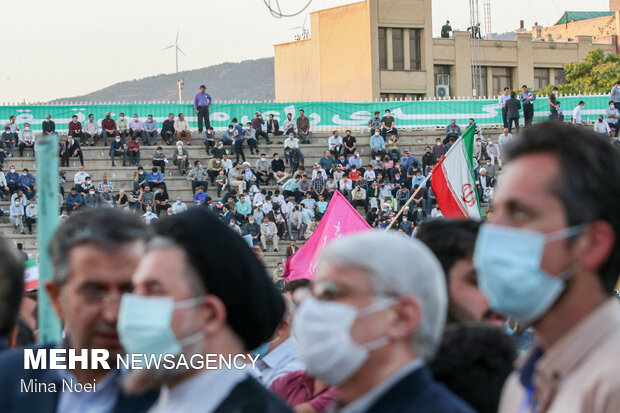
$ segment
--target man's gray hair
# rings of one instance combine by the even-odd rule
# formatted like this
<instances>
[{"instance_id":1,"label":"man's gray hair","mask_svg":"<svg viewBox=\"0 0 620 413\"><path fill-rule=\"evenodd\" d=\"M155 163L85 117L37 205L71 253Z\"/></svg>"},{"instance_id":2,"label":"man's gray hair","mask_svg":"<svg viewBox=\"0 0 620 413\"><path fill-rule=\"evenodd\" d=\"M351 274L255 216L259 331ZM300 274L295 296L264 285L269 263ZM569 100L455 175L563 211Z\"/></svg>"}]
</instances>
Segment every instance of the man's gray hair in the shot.
<instances>
[{"instance_id":1,"label":"man's gray hair","mask_svg":"<svg viewBox=\"0 0 620 413\"><path fill-rule=\"evenodd\" d=\"M369 231L345 237L328 245L321 254L319 264L327 263L338 266L350 268L358 268L367 272L377 295L385 295L406 296L414 298L421 310L421 319L420 324L412 337L411 345L418 355L428 361L432 358L440 343L446 318L447 308L447 293L445 279L441 265L429 248L416 239L407 239L396 233Z\"/></svg>"},{"instance_id":2,"label":"man's gray hair","mask_svg":"<svg viewBox=\"0 0 620 413\"><path fill-rule=\"evenodd\" d=\"M138 240L146 241L150 235L149 231L142 221L138 219L132 214L128 214L118 209L100 207L74 213L60 225L50 244L49 251L53 266L53 281L61 285L66 282L71 272L69 257L72 248L84 244L93 244L107 251L114 251L124 248L128 243Z\"/></svg>"}]
</instances>

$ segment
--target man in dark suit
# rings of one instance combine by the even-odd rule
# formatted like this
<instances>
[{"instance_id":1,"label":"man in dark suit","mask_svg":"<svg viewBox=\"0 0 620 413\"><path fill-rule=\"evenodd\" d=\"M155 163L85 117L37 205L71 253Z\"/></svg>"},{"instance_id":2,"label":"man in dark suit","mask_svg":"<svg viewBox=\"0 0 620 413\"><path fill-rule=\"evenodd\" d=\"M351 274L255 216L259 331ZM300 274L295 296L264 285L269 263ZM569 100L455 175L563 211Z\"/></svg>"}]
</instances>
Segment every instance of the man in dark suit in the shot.
<instances>
[{"instance_id":1,"label":"man in dark suit","mask_svg":"<svg viewBox=\"0 0 620 413\"><path fill-rule=\"evenodd\" d=\"M283 319L285 307L282 297L271 281L256 255L246 242L205 208L193 208L181 214L171 216L161 222L156 232L156 237L147 248L133 277L134 292L123 297L118 325L122 344L128 354L155 354L168 353L172 348L189 360L207 353L220 356L237 355L244 357L254 349L269 341ZM240 412L291 412L282 401L248 375L243 366L223 366L216 363L210 371L192 366L173 371L133 370L128 375L126 383L128 390L138 392L153 386L163 386L162 395L154 405L153 412L165 413L209 411L217 413ZM156 308L163 300L169 303L167 311L155 316L142 308ZM204 237L205 233L219 234L217 237ZM157 323L165 314L166 323ZM155 328L154 334L142 334ZM256 368L253 361L247 368Z\"/></svg>"},{"instance_id":2,"label":"man in dark suit","mask_svg":"<svg viewBox=\"0 0 620 413\"><path fill-rule=\"evenodd\" d=\"M34 412L42 413L91 411L104 412L125 412L130 413L147 411L157 397L157 392L150 392L138 397L125 394L121 388L121 372L116 369L116 356L123 353L116 329L121 295L131 289L131 276L144 250L148 231L140 220L117 209L94 209L73 215L60 226L50 245L51 258L54 268L52 281L45 285L55 311L61 320L65 330L65 339L61 342L44 348L74 349L78 355L82 350L97 349L107 349L112 370L98 369L83 369L80 362L72 369L61 370L45 369L24 369L24 350L4 351L0 356L0 409L3 413ZM72 381L87 384L96 384L95 392L67 392L62 383ZM31 383L39 390L41 385L49 389L55 384L57 392L25 391L23 386Z\"/></svg>"},{"instance_id":3,"label":"man in dark suit","mask_svg":"<svg viewBox=\"0 0 620 413\"><path fill-rule=\"evenodd\" d=\"M308 375L337 388L338 400L335 411L409 413L473 413L472 409L443 385L434 380L426 364L433 356L441 341L447 310L447 296L444 276L440 263L426 246L416 239L409 239L395 233L369 231L354 234L333 242L328 249L324 249L320 257L313 285L314 296L305 299L296 312L293 328L302 361L306 363Z\"/></svg>"},{"instance_id":4,"label":"man in dark suit","mask_svg":"<svg viewBox=\"0 0 620 413\"><path fill-rule=\"evenodd\" d=\"M84 166L83 154L80 145L77 140L76 140L70 135L69 135L65 144L63 150L61 150L61 165L68 167L69 165L69 158L74 157L78 157L80 161L80 165Z\"/></svg>"}]
</instances>

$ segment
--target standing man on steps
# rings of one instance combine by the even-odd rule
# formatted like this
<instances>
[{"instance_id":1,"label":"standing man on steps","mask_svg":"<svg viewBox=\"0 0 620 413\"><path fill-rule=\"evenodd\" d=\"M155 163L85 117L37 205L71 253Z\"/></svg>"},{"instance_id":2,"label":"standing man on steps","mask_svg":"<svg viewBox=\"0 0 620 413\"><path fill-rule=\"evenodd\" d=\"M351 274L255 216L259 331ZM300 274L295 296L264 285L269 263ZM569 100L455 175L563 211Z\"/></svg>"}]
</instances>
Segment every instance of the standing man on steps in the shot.
<instances>
[{"instance_id":1,"label":"standing man on steps","mask_svg":"<svg viewBox=\"0 0 620 413\"><path fill-rule=\"evenodd\" d=\"M209 94L205 92L205 85L201 85L198 92L194 98L194 110L197 115L198 119L198 132L201 133L203 132L203 119L207 129L210 128L209 112L209 108L212 102L212 98Z\"/></svg>"}]
</instances>

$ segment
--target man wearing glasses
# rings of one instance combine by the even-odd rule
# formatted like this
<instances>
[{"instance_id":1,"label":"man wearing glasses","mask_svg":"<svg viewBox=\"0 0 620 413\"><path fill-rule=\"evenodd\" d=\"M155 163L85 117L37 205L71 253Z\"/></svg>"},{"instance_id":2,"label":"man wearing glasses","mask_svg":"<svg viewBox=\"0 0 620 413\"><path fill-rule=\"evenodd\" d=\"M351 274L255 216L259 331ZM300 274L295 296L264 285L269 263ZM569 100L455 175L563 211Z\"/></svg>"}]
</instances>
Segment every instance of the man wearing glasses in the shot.
<instances>
[{"instance_id":1,"label":"man wearing glasses","mask_svg":"<svg viewBox=\"0 0 620 413\"><path fill-rule=\"evenodd\" d=\"M64 326L65 337L61 342L49 348L75 349L77 354L83 349L107 349L111 360L116 360L116 356L123 353L116 327L121 294L131 291L131 277L145 248L148 232L143 223L132 215L115 209L97 208L72 216L59 227L51 243L50 252L54 268L52 281L45 286L55 311ZM123 395L120 384L122 373L118 370L101 370L81 369L78 362L73 370L24 369L23 350L5 352L0 360L0 398L5 412L24 412L28 411L47 412L78 412L82 411L105 412L123 412L146 411L156 398L157 393L148 393L139 397ZM57 392L21 392L21 380L28 382L33 379L45 384L56 383ZM62 391L62 382L72 380L82 383L96 383L96 392L74 392Z\"/></svg>"}]
</instances>

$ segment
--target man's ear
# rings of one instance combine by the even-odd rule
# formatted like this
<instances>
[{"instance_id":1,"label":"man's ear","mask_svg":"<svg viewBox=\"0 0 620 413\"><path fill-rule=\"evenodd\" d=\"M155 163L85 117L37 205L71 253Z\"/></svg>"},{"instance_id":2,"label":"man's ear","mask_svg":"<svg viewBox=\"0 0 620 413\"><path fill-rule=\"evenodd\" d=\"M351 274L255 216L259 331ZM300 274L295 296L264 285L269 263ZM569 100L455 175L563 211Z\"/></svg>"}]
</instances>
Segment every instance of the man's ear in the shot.
<instances>
[{"instance_id":1,"label":"man's ear","mask_svg":"<svg viewBox=\"0 0 620 413\"><path fill-rule=\"evenodd\" d=\"M222 301L218 297L211 295L207 295L202 305L205 310L203 313L204 315L200 321L207 335L212 335L220 331L226 326L227 320L227 311Z\"/></svg>"},{"instance_id":2,"label":"man's ear","mask_svg":"<svg viewBox=\"0 0 620 413\"><path fill-rule=\"evenodd\" d=\"M394 339L401 339L409 337L418 329L421 321L421 312L418 302L412 297L401 297L395 305L396 318L391 322L387 333Z\"/></svg>"},{"instance_id":3,"label":"man's ear","mask_svg":"<svg viewBox=\"0 0 620 413\"><path fill-rule=\"evenodd\" d=\"M613 250L615 242L615 236L614 231L609 223L602 221L596 221L592 223L576 241L574 247L579 264L582 269L590 271L597 271L609 257Z\"/></svg>"},{"instance_id":4,"label":"man's ear","mask_svg":"<svg viewBox=\"0 0 620 413\"><path fill-rule=\"evenodd\" d=\"M45 284L45 289L50 298L51 304L56 314L60 320L64 320L62 305L61 304L63 287L54 281L50 281Z\"/></svg>"}]
</instances>

